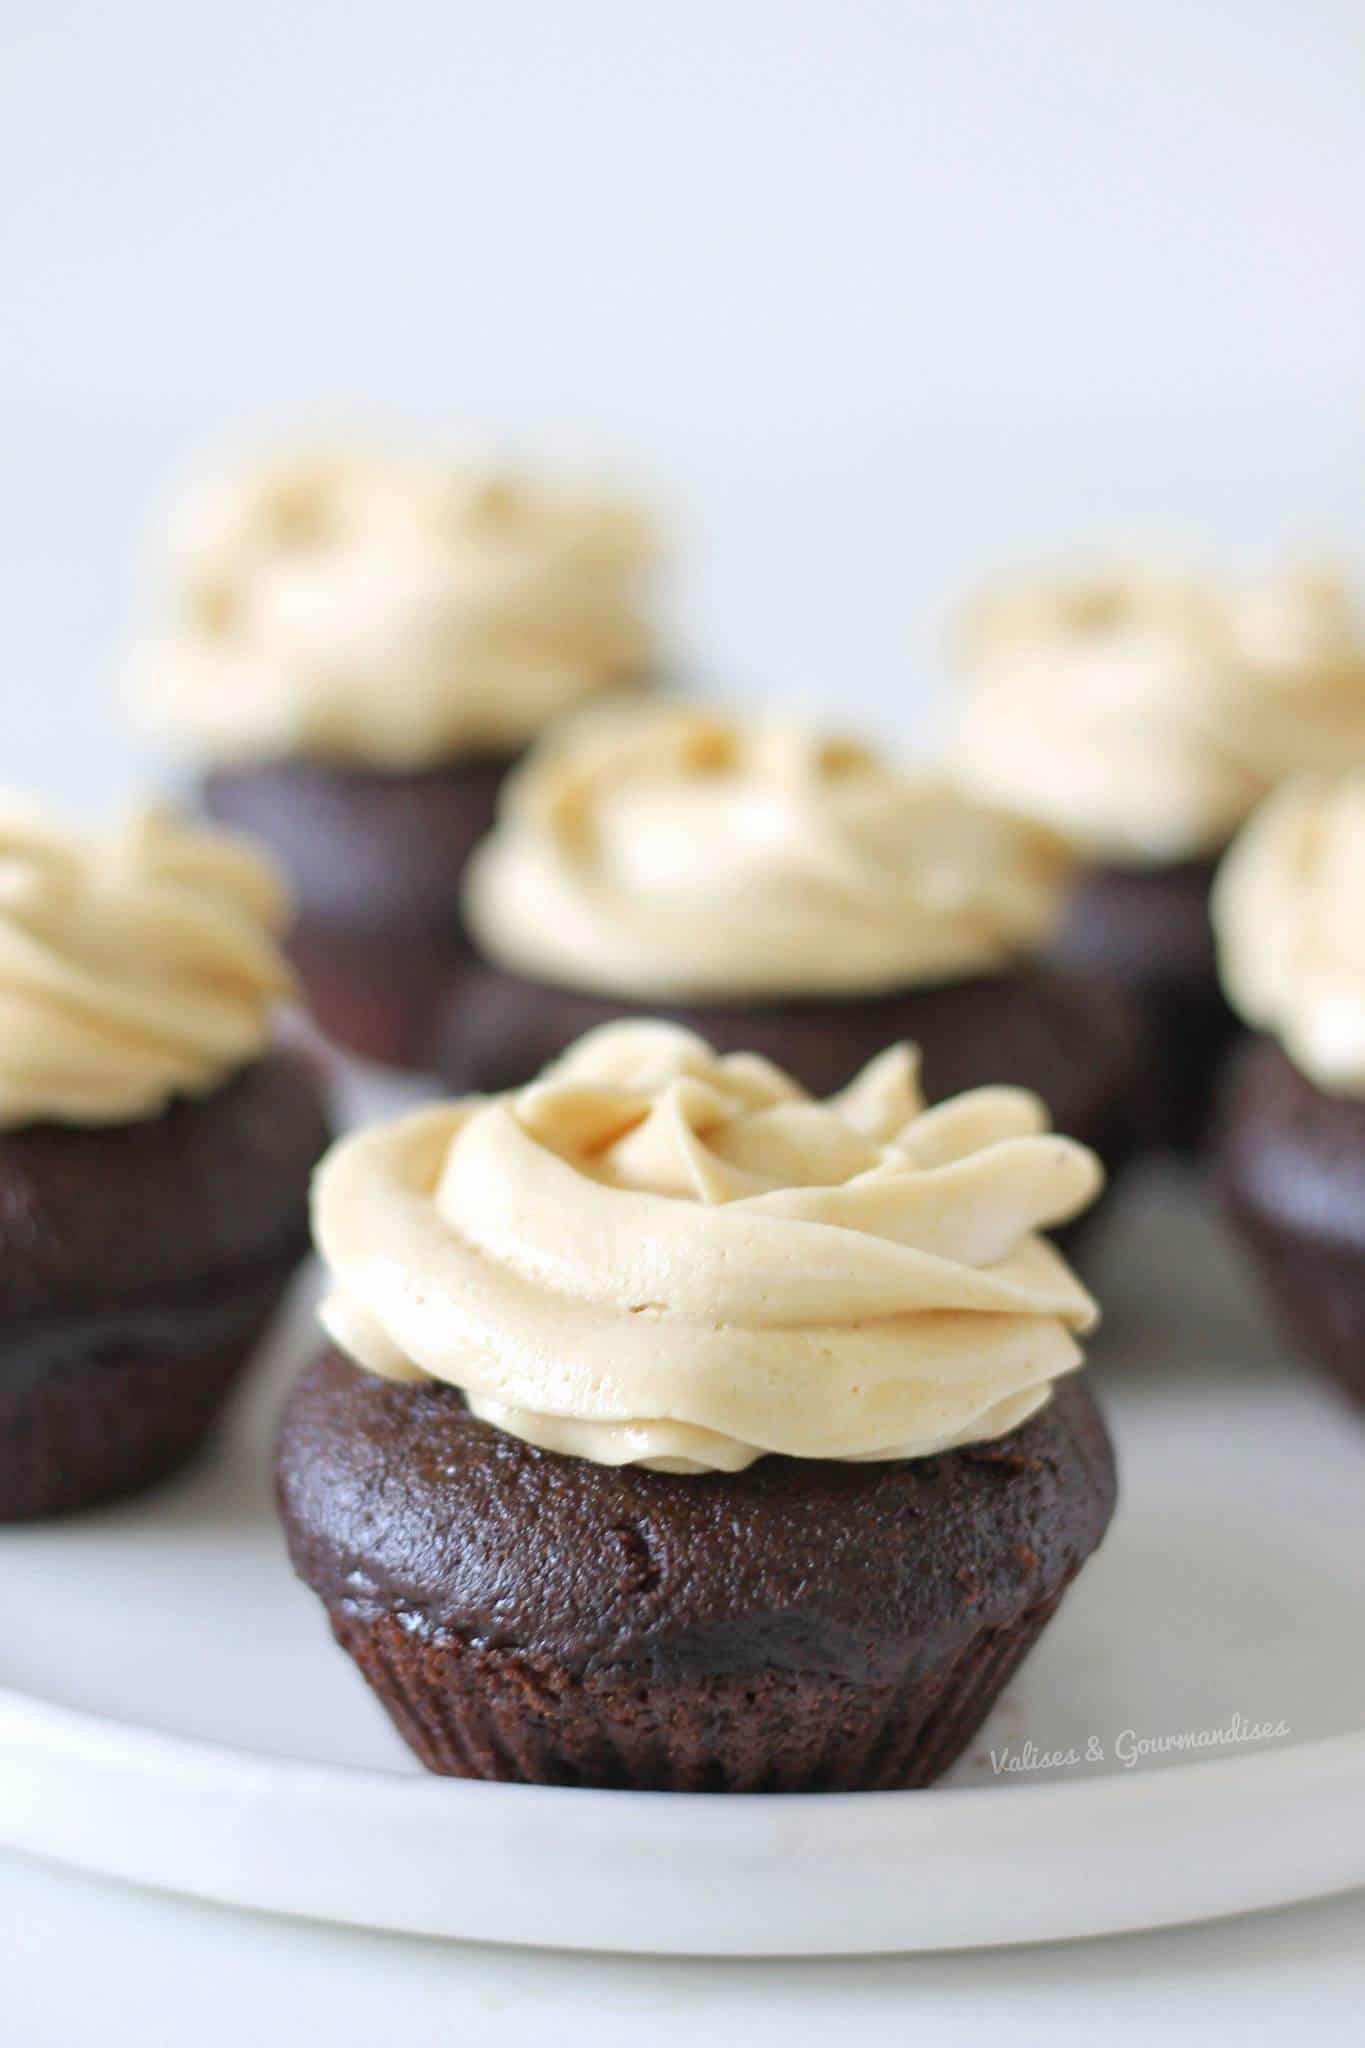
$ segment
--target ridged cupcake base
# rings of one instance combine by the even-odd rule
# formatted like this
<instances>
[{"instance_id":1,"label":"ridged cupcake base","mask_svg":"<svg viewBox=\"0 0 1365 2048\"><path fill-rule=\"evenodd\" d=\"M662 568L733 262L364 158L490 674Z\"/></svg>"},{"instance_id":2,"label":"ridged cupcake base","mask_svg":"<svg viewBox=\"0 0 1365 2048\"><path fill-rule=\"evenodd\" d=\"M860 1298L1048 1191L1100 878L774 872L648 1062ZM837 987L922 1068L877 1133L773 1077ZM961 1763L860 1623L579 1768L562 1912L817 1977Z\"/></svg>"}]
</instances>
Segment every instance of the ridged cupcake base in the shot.
<instances>
[{"instance_id":1,"label":"ridged cupcake base","mask_svg":"<svg viewBox=\"0 0 1365 2048\"><path fill-rule=\"evenodd\" d=\"M285 1411L278 1461L279 1497L294 1567L324 1602L333 1630L423 1764L436 1773L510 1781L677 1791L780 1792L901 1788L929 1784L963 1752L1104 1533L1116 1499L1112 1446L1088 1389L1071 1379L1021 1428L996 1441L901 1463L841 1463L770 1456L735 1474L672 1475L542 1452L475 1419L450 1386L380 1381L331 1351L305 1371Z\"/></svg>"},{"instance_id":2,"label":"ridged cupcake base","mask_svg":"<svg viewBox=\"0 0 1365 2048\"><path fill-rule=\"evenodd\" d=\"M267 1279L254 1278L236 1294L186 1316L182 1342L105 1342L96 1349L8 1385L0 1375L0 1524L63 1515L143 1490L186 1464L201 1446L287 1288L299 1257L292 1252ZM205 1342L202 1328L217 1323L215 1335Z\"/></svg>"},{"instance_id":3,"label":"ridged cupcake base","mask_svg":"<svg viewBox=\"0 0 1365 2048\"><path fill-rule=\"evenodd\" d=\"M454 1641L423 1643L391 1616L332 1615L333 1633L377 1693L402 1736L429 1771L451 1776L511 1782L688 1792L762 1793L905 1789L925 1786L944 1773L967 1747L1059 1604L1056 1594L1005 1626L982 1629L945 1665L898 1687L840 1689L790 1673L768 1672L714 1678L701 1686L593 1684L519 1652L477 1650Z\"/></svg>"}]
</instances>

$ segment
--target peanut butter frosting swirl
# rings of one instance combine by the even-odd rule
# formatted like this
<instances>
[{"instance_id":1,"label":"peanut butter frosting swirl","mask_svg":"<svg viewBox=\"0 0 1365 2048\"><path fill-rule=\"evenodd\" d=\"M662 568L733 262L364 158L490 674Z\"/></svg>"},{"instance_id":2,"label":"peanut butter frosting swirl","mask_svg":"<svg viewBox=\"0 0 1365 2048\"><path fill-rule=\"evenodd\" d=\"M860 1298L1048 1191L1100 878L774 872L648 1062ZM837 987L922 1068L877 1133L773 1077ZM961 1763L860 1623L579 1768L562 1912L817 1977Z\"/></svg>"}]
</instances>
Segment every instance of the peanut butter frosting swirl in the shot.
<instances>
[{"instance_id":1,"label":"peanut butter frosting swirl","mask_svg":"<svg viewBox=\"0 0 1365 2048\"><path fill-rule=\"evenodd\" d=\"M127 683L134 710L150 732L223 760L303 755L392 769L430 766L469 751L518 748L563 708L595 692L643 679L658 655L643 601L654 544L640 509L607 495L551 488L509 471L341 448L300 451L207 479L175 508L166 542L167 621L134 652Z\"/></svg>"},{"instance_id":2,"label":"peanut butter frosting swirl","mask_svg":"<svg viewBox=\"0 0 1365 2048\"><path fill-rule=\"evenodd\" d=\"M435 1106L340 1141L314 1182L314 1230L332 1284L321 1314L332 1339L364 1368L397 1379L435 1378L460 1389L473 1413L531 1444L608 1464L637 1463L681 1473L740 1469L765 1453L845 1461L915 1457L1008 1432L1045 1402L1054 1381L1081 1363L1076 1336L1095 1322L1095 1304L1039 1231L1076 1215L1098 1192L1102 1169L1090 1151L1049 1132L1042 1104L1017 1089L983 1088L926 1110L909 1048L889 1049L841 1095L820 1103L758 1056L719 1056L694 1035L666 1024L626 1022L597 1029L520 1093Z\"/></svg>"},{"instance_id":3,"label":"peanut butter frosting swirl","mask_svg":"<svg viewBox=\"0 0 1365 2048\"><path fill-rule=\"evenodd\" d=\"M694 998L727 1001L794 994L865 993L1001 970L1040 945L1060 912L1069 864L1054 834L964 796L941 777L903 773L849 738L684 708L639 706L582 714L539 746L507 785L497 826L476 855L465 880L465 914L483 950L498 963L543 982L643 999Z\"/></svg>"},{"instance_id":4,"label":"peanut butter frosting swirl","mask_svg":"<svg viewBox=\"0 0 1365 2048\"><path fill-rule=\"evenodd\" d=\"M277 940L287 920L288 898L272 868L245 844L222 832L196 828L159 809L142 809L120 829L99 837L78 837L17 797L0 796L0 1128L50 1120L86 1125L131 1121L156 1114L173 1096L205 1094L264 1050L273 1003L292 986Z\"/></svg>"},{"instance_id":5,"label":"peanut butter frosting swirl","mask_svg":"<svg viewBox=\"0 0 1365 2048\"><path fill-rule=\"evenodd\" d=\"M1212 903L1223 980L1230 1002L1249 1023L1276 1035L1297 1067L1324 1092L1365 1098L1365 771L1338 779L1308 777L1285 785L1266 801L1244 828L1220 868Z\"/></svg>"},{"instance_id":6,"label":"peanut butter frosting swirl","mask_svg":"<svg viewBox=\"0 0 1365 2048\"><path fill-rule=\"evenodd\" d=\"M1365 764L1365 620L1345 572L1330 565L1295 565L1241 585L1232 596L1232 623L1238 655L1250 679L1248 695L1254 702L1250 727L1241 742L1258 771L1264 790L1295 773L1337 773L1344 767Z\"/></svg>"},{"instance_id":7,"label":"peanut butter frosting swirl","mask_svg":"<svg viewBox=\"0 0 1365 2048\"><path fill-rule=\"evenodd\" d=\"M988 592L966 613L959 651L969 682L955 752L964 777L985 795L1048 821L1091 856L1140 866L1195 857L1221 847L1266 793L1289 774L1365 759L1365 644L1343 582L1330 574L1286 572L1238 587L1219 588L1190 576L1120 567Z\"/></svg>"}]
</instances>

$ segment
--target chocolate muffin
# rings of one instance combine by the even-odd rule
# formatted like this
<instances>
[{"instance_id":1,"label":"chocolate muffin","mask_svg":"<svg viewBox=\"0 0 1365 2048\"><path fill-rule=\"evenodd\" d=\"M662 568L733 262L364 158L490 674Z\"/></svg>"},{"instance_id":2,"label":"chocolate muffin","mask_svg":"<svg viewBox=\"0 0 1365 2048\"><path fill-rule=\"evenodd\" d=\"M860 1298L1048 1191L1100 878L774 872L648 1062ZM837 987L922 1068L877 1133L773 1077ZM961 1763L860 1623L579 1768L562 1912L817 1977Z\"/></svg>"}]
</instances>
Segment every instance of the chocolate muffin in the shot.
<instances>
[{"instance_id":1,"label":"chocolate muffin","mask_svg":"<svg viewBox=\"0 0 1365 2048\"><path fill-rule=\"evenodd\" d=\"M280 1490L295 1568L325 1603L334 1635L382 1699L400 1732L428 1769L459 1777L697 1791L871 1790L926 1785L961 1753L1055 1610L1066 1587L1102 1537L1116 1499L1112 1446L1088 1389L1066 1383L1047 1407L1003 1439L920 1459L863 1465L767 1456L743 1471L696 1478L562 1457L516 1439L471 1415L452 1387L385 1383L332 1350L310 1367L290 1402L280 1448Z\"/></svg>"},{"instance_id":2,"label":"chocolate muffin","mask_svg":"<svg viewBox=\"0 0 1365 2048\"><path fill-rule=\"evenodd\" d=\"M315 1020L340 1044L383 1064L416 1069L433 1063L435 1026L444 996L470 952L459 912L458 879L474 845L493 824L498 788L517 756L485 752L445 766L387 772L294 759L220 769L203 777L201 802L212 817L267 842L291 875L302 908L287 947Z\"/></svg>"},{"instance_id":3,"label":"chocolate muffin","mask_svg":"<svg viewBox=\"0 0 1365 2048\"><path fill-rule=\"evenodd\" d=\"M1259 810L1229 854L1213 899L1229 996L1248 1022L1267 1033L1249 1040L1234 1060L1222 1097L1217 1149L1218 1178L1227 1208L1295 1348L1333 1374L1359 1402L1365 1403L1365 771L1339 781L1305 780L1289 785Z\"/></svg>"},{"instance_id":4,"label":"chocolate muffin","mask_svg":"<svg viewBox=\"0 0 1365 2048\"><path fill-rule=\"evenodd\" d=\"M115 836L83 843L22 806L0 803L0 984L7 1024L0 1050L0 1521L61 1513L137 1489L177 1467L197 1448L307 1248L307 1181L329 1137L312 1063L267 1045L270 1005L289 985L274 936L284 920L284 895L270 870L238 843L148 812Z\"/></svg>"},{"instance_id":5,"label":"chocolate muffin","mask_svg":"<svg viewBox=\"0 0 1365 2048\"><path fill-rule=\"evenodd\" d=\"M498 783L535 733L567 704L647 681L659 663L642 591L653 548L638 511L602 493L583 494L445 460L327 447L299 450L207 480L178 507L169 538L169 620L136 651L129 684L142 723L206 763L201 796L212 816L260 837L290 874L299 902L292 956L317 1019L339 1042L380 1061L417 1066L428 1060L438 995L463 949L457 882L472 843L489 827Z\"/></svg>"},{"instance_id":6,"label":"chocolate muffin","mask_svg":"<svg viewBox=\"0 0 1365 2048\"><path fill-rule=\"evenodd\" d=\"M1091 1397L1069 1375L1095 1306L1038 1230L1077 1213L1100 1183L1094 1155L1049 1133L1035 1098L994 1087L924 1111L908 1049L891 1049L843 1095L822 1105L764 1060L714 1051L665 1024L601 1029L518 1095L440 1105L341 1142L315 1187L315 1234L332 1279L322 1318L335 1345L303 1374L284 1416L276 1474L294 1568L324 1602L334 1631L425 1766L450 1775L666 1790L798 1791L922 1786L960 1755L1104 1532L1116 1500L1112 1447Z\"/></svg>"},{"instance_id":7,"label":"chocolate muffin","mask_svg":"<svg viewBox=\"0 0 1365 2048\"><path fill-rule=\"evenodd\" d=\"M1249 1040L1233 1059L1223 1092L1218 1147L1218 1178L1225 1204L1295 1350L1332 1372L1360 1404L1365 1404L1365 1100L1337 1097L1315 1087L1272 1040Z\"/></svg>"},{"instance_id":8,"label":"chocolate muffin","mask_svg":"<svg viewBox=\"0 0 1365 2048\"><path fill-rule=\"evenodd\" d=\"M470 863L466 916L481 956L463 967L442 1018L441 1073L458 1090L493 1092L525 1081L583 1032L615 1017L665 1016L723 1051L759 1051L819 1095L834 1092L891 1041L916 1042L931 1099L1000 1079L1036 1090L1073 1132L1115 1165L1128 1147L1128 1112L1144 1056L1141 1032L1126 998L1036 959L1064 904L1069 866L1053 835L969 799L940 778L898 772L856 742L679 708L641 707L580 718L543 743L506 789L498 826Z\"/></svg>"},{"instance_id":9,"label":"chocolate muffin","mask_svg":"<svg viewBox=\"0 0 1365 2048\"><path fill-rule=\"evenodd\" d=\"M1142 868L1092 863L1079 875L1052 945L1050 954L1071 982L1103 992L1139 1024L1146 1052L1133 1094L1135 1142L1142 1150L1195 1151L1201 1144L1213 1102L1217 1074L1238 1027L1218 982L1208 898L1218 861L1208 856Z\"/></svg>"},{"instance_id":10,"label":"chocolate muffin","mask_svg":"<svg viewBox=\"0 0 1365 2048\"><path fill-rule=\"evenodd\" d=\"M1277 781L1299 769L1365 758L1365 637L1339 579L1289 572L1235 588L1118 565L988 592L966 614L959 653L969 681L955 754L962 773L974 789L1052 824L1074 843L1082 864L1069 912L1058 926L1051 954L1069 971L1126 994L1144 1018L1151 1051L1134 1116L1144 1146L1189 1150L1201 1143L1213 1100L1215 1072L1236 1029L1219 985L1207 899L1218 861L1236 828Z\"/></svg>"}]
</instances>

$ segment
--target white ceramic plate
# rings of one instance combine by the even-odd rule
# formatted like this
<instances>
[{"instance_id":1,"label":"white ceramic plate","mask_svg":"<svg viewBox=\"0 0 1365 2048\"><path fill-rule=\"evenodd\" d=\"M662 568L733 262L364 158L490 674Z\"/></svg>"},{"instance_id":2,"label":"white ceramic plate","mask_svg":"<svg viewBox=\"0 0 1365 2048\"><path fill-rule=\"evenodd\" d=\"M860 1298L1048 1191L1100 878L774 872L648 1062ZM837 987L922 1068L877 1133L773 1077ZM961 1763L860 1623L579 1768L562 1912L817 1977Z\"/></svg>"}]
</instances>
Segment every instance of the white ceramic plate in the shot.
<instances>
[{"instance_id":1,"label":"white ceramic plate","mask_svg":"<svg viewBox=\"0 0 1365 2048\"><path fill-rule=\"evenodd\" d=\"M81 1866L241 1905L384 1928L552 1946L717 1954L859 1953L1029 1941L1169 1924L1296 1900L1365 1882L1365 1428L1343 1402L1283 1361L1242 1288L1241 1272L1190 1184L1154 1175L1111 1221L1096 1282L1113 1307L1093 1368L1119 1436L1124 1496L1113 1532L972 1752L944 1786L925 1793L729 1799L462 1784L421 1774L288 1569L269 1503L268 1444L286 1381L311 1342L309 1289L302 1289L209 1461L146 1499L65 1524L0 1532L0 1840ZM1168 1737L1181 1747L1126 1757Z\"/></svg>"}]
</instances>

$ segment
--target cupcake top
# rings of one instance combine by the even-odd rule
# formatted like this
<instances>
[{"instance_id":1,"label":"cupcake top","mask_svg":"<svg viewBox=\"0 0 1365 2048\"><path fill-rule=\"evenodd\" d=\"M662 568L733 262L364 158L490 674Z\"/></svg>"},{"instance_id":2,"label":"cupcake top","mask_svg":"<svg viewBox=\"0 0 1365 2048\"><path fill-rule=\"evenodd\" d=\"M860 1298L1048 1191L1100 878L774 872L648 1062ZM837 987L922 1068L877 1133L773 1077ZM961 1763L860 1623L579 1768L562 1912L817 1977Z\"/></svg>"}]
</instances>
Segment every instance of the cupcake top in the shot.
<instances>
[{"instance_id":1,"label":"cupcake top","mask_svg":"<svg viewBox=\"0 0 1365 2048\"><path fill-rule=\"evenodd\" d=\"M1236 840L1220 869L1211 901L1222 975L1229 1000L1246 1021L1277 1036L1295 1065L1324 1092L1365 1098L1365 769L1339 779L1307 777L1283 786L1259 809Z\"/></svg>"},{"instance_id":2,"label":"cupcake top","mask_svg":"<svg viewBox=\"0 0 1365 2048\"><path fill-rule=\"evenodd\" d=\"M1141 866L1197 857L1219 849L1267 791L1289 774L1365 758L1365 638L1342 581L1328 574L1286 573L1223 592L1187 576L1118 567L988 592L966 614L960 647L970 683L956 748L964 776L985 794L1047 820L1094 858Z\"/></svg>"},{"instance_id":3,"label":"cupcake top","mask_svg":"<svg viewBox=\"0 0 1365 2048\"><path fill-rule=\"evenodd\" d=\"M645 571L655 551L641 512L617 498L553 488L509 472L358 449L304 450L207 478L175 507L167 536L168 618L134 654L128 683L135 710L149 730L218 761L303 755L390 769L430 766L469 752L518 749L556 713L593 692L643 679L657 655L642 605Z\"/></svg>"},{"instance_id":4,"label":"cupcake top","mask_svg":"<svg viewBox=\"0 0 1365 2048\"><path fill-rule=\"evenodd\" d=\"M154 1116L176 1095L204 1095L263 1051L269 1034L271 1007L292 985L277 940L287 921L288 896L272 868L245 844L224 833L193 827L160 810L144 809L117 830L94 838L76 835L18 797L0 796L0 1128L48 1120L97 1126Z\"/></svg>"},{"instance_id":5,"label":"cupcake top","mask_svg":"<svg viewBox=\"0 0 1365 2048\"><path fill-rule=\"evenodd\" d=\"M476 853L465 880L465 916L482 949L500 965L551 984L635 998L740 1001L767 996L868 993L1001 970L1041 943L1061 909L1068 864L1053 834L969 799L940 778L903 774L853 740L683 708L642 706L584 715L546 740L508 782L495 830Z\"/></svg>"},{"instance_id":6,"label":"cupcake top","mask_svg":"<svg viewBox=\"0 0 1365 2048\"><path fill-rule=\"evenodd\" d=\"M436 1378L461 1389L473 1413L531 1444L609 1464L636 1463L681 1473L741 1469L766 1452L843 1461L915 1457L1009 1432L1046 1401L1053 1381L1081 1363L1076 1337L1095 1322L1095 1305L1040 1230L1076 1215L1097 1193L1103 1172L1091 1152L1049 1132L1042 1104L1017 1089L982 1088L925 1110L909 1048L891 1048L842 1094L822 1104L758 1056L718 1056L696 1036L665 1024L627 1022L599 1028L520 1093L435 1106L340 1141L320 1168L314 1191L315 1239L332 1277L322 1319L334 1341L365 1368L396 1379Z\"/></svg>"}]
</instances>

